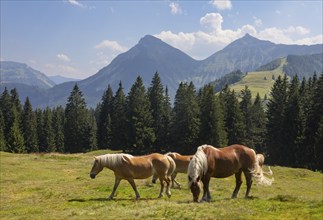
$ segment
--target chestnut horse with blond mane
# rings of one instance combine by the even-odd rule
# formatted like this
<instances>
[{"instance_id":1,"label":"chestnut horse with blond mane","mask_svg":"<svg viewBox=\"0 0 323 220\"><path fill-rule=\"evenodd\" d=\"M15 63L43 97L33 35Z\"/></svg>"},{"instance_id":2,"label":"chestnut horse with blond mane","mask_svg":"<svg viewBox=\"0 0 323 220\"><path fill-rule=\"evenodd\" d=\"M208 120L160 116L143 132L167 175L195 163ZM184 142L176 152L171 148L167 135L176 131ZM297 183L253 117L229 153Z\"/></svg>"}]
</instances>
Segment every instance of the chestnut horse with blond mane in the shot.
<instances>
[{"instance_id":1,"label":"chestnut horse with blond mane","mask_svg":"<svg viewBox=\"0 0 323 220\"><path fill-rule=\"evenodd\" d=\"M119 153L121 154L109 154L98 156L94 158L94 163L90 173L90 178L94 179L98 173L102 171L104 167L108 168L114 172L115 176L115 182L113 190L108 199L113 199L113 198L121 180L124 179L128 181L132 187L136 195L136 199L140 199L140 195L135 184L134 179L145 179L150 177L155 174L160 180L161 188L159 198L163 196L164 187L164 183L166 183L166 193L169 198L171 196L170 187L170 181L169 176L174 172L176 165L172 158L161 154L155 153L149 155L141 156L134 156L127 154Z\"/></svg>"},{"instance_id":2,"label":"chestnut horse with blond mane","mask_svg":"<svg viewBox=\"0 0 323 220\"><path fill-rule=\"evenodd\" d=\"M242 183L241 174L244 173L246 180L247 189L246 192L245 197L249 196L253 178L257 184L271 186L273 179L269 179L264 176L262 168L259 164L264 162L259 160L254 150L242 145L233 145L221 148L216 148L210 145L203 145L198 148L188 167L188 173L189 187L193 195L193 201L197 203L200 192L199 181L201 180L203 184L203 196L201 201L211 201L211 197L209 189L210 177L221 178L225 178L235 174L236 185L231 198L236 198Z\"/></svg>"},{"instance_id":3,"label":"chestnut horse with blond mane","mask_svg":"<svg viewBox=\"0 0 323 220\"><path fill-rule=\"evenodd\" d=\"M190 162L191 158L192 160L193 155L182 155L178 153L172 152L170 152L166 154L166 155L171 157L174 161L176 165L176 169L175 170L171 176L172 186L173 189L175 185L174 182L180 188L181 188L181 184L178 182L176 180L177 173L187 173L188 166Z\"/></svg>"}]
</instances>

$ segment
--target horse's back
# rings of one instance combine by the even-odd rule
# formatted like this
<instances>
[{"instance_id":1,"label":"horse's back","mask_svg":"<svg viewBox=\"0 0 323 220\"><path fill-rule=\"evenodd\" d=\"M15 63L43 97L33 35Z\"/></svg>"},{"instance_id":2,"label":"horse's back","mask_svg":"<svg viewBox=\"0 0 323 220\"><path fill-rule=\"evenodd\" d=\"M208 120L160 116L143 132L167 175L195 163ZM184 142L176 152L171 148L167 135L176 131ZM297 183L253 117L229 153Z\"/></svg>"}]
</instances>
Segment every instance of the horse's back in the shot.
<instances>
[{"instance_id":1,"label":"horse's back","mask_svg":"<svg viewBox=\"0 0 323 220\"><path fill-rule=\"evenodd\" d=\"M165 154L169 156L174 160L174 161L176 165L176 169L175 172L180 173L187 173L187 169L190 161L193 156L194 155L182 155L178 153L172 152Z\"/></svg>"},{"instance_id":2,"label":"horse's back","mask_svg":"<svg viewBox=\"0 0 323 220\"><path fill-rule=\"evenodd\" d=\"M255 162L255 154L253 150L245 146L241 145L231 145L231 146L220 148L215 148L211 146L206 147L204 150L207 156L208 160L208 172L213 176L219 178L224 178L232 175L237 172L241 169L246 171L252 167Z\"/></svg>"}]
</instances>

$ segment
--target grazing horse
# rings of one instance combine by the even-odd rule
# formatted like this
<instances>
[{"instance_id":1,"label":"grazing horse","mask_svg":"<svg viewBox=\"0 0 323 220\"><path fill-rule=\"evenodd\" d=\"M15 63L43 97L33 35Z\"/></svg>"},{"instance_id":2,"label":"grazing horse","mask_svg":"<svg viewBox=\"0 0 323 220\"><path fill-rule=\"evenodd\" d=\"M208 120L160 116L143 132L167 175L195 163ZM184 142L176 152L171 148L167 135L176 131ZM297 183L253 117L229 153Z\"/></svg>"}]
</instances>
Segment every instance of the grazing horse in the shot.
<instances>
[{"instance_id":1,"label":"grazing horse","mask_svg":"<svg viewBox=\"0 0 323 220\"><path fill-rule=\"evenodd\" d=\"M192 159L193 155L182 155L178 153L175 153L172 152L165 154L169 156L175 161L176 167L176 168L172 175L171 174L172 188L174 188L174 182L180 189L181 185L181 184L176 181L177 172L178 173L187 173L188 166L191 159Z\"/></svg>"},{"instance_id":2,"label":"grazing horse","mask_svg":"<svg viewBox=\"0 0 323 220\"><path fill-rule=\"evenodd\" d=\"M236 185L231 198L236 198L242 183L241 174L244 173L246 180L247 188L245 197L248 197L252 183L252 178L259 184L268 186L272 184L273 179L269 179L264 176L261 166L259 164L255 151L243 145L233 145L219 149L209 145L203 145L198 148L188 167L188 173L189 187L193 195L193 201L197 203L200 192L199 181L201 180L203 184L203 196L201 201L211 201L211 197L209 189L210 177L221 178L225 178L235 174Z\"/></svg>"},{"instance_id":3,"label":"grazing horse","mask_svg":"<svg viewBox=\"0 0 323 220\"><path fill-rule=\"evenodd\" d=\"M264 164L265 158L263 154L256 154L257 160L260 167L262 168L263 164ZM262 172L269 175L272 175L272 172L269 166L268 167L269 171L265 172Z\"/></svg>"},{"instance_id":4,"label":"grazing horse","mask_svg":"<svg viewBox=\"0 0 323 220\"><path fill-rule=\"evenodd\" d=\"M94 163L90 173L90 178L94 179L98 173L102 171L104 167L106 167L113 171L115 175L115 182L113 190L108 199L113 199L114 196L120 182L123 179L127 180L130 184L135 192L136 196L136 199L141 199L135 183L133 179L145 179L155 174L157 175L159 179L161 184L161 188L159 198L163 196L164 186L164 182L166 182L166 193L169 198L171 196L170 187L170 181L169 176L174 172L176 165L172 158L161 154L155 153L149 155L141 156L134 156L127 154L119 153L121 154L109 154L98 156L94 158Z\"/></svg>"}]
</instances>

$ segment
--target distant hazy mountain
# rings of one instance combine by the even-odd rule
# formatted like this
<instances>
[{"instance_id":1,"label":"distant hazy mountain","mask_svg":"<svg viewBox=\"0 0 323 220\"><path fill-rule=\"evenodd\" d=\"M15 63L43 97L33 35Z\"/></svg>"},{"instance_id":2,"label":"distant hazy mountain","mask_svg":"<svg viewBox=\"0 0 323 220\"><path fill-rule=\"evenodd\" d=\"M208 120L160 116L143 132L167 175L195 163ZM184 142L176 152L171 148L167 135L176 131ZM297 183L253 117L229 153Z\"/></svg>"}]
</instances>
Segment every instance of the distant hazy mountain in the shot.
<instances>
[{"instance_id":1,"label":"distant hazy mountain","mask_svg":"<svg viewBox=\"0 0 323 220\"><path fill-rule=\"evenodd\" d=\"M4 84L9 84L13 83L16 84L21 84L25 85L32 86L42 89L48 89L54 86L56 84L51 80L44 74L39 71L32 68L25 64L16 62L8 61L1 61L0 64L0 69L1 83Z\"/></svg>"},{"instance_id":2,"label":"distant hazy mountain","mask_svg":"<svg viewBox=\"0 0 323 220\"><path fill-rule=\"evenodd\" d=\"M59 84L67 82L73 82L80 81L80 79L70 78L58 75L54 76L48 76L48 78L52 80L54 82L56 83L54 84Z\"/></svg>"},{"instance_id":3,"label":"distant hazy mountain","mask_svg":"<svg viewBox=\"0 0 323 220\"><path fill-rule=\"evenodd\" d=\"M165 43L159 39L149 35L147 35L139 41L139 43L126 52L119 55L107 66L102 69L96 74L88 78L78 82L78 85L83 92L87 102L90 106L94 106L101 100L103 92L106 90L109 84L112 86L114 92L117 90L119 82L122 81L125 93L129 92L131 86L139 74L142 77L146 88L150 85L152 79L155 72L159 73L164 86L168 86L171 97L174 97L179 82L191 78L198 64L198 62L183 52ZM75 83L75 82L63 83L65 84L58 85L51 89L49 100L53 100L49 105L65 104L67 98Z\"/></svg>"},{"instance_id":4,"label":"distant hazy mountain","mask_svg":"<svg viewBox=\"0 0 323 220\"><path fill-rule=\"evenodd\" d=\"M103 68L94 75L86 79L77 82L89 106L94 107L101 99L103 93L110 83L114 92L115 92L121 80L126 94L129 92L131 86L138 75L142 76L146 89L150 84L155 71L159 73L164 86L168 86L170 97L174 98L179 82L184 81L193 81L197 88L215 80L226 74L239 69L243 72L251 71L255 70L261 66L279 58L291 55L309 55L323 53L322 44L308 46L275 44L271 42L257 39L247 34L242 38L235 41L230 44L222 50L217 52L206 59L201 61L195 60L181 51L165 43L159 39L149 35L144 37L132 48L126 52L119 55L107 66ZM44 93L35 98L38 107L42 107L60 105L65 105L75 82L67 82L55 86L49 89Z\"/></svg>"},{"instance_id":5,"label":"distant hazy mountain","mask_svg":"<svg viewBox=\"0 0 323 220\"><path fill-rule=\"evenodd\" d=\"M321 53L323 49L321 44L306 46L308 45L292 45L276 44L269 41L260 40L247 34L245 36L231 43L222 50L217 52L201 62L196 75L201 77L201 83L204 84L232 71L239 69L243 72L253 71L262 66L278 58L286 57L289 55L307 55Z\"/></svg>"}]
</instances>

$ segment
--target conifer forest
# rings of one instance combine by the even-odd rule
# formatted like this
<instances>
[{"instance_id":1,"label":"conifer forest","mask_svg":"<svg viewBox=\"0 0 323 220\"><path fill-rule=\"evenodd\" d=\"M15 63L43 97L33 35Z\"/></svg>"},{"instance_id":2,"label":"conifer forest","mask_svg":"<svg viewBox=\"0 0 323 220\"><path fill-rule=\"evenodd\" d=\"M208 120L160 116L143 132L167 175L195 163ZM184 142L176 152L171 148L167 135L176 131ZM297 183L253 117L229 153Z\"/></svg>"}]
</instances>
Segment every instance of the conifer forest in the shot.
<instances>
[{"instance_id":1,"label":"conifer forest","mask_svg":"<svg viewBox=\"0 0 323 220\"><path fill-rule=\"evenodd\" d=\"M121 150L135 155L146 154L153 152L165 153L170 151L185 154L193 154L199 145L206 144L221 147L233 144L243 144L266 156L266 164L305 168L322 171L323 151L323 74L305 79L300 79L296 76L290 79L285 76L276 79L268 98L257 96L253 99L247 86L241 91L230 90L228 86L224 86L220 92L216 93L213 85L206 85L202 88L197 90L193 83L183 82L179 84L173 104L171 103L167 87L163 87L158 72L153 78L149 87L145 88L142 78L138 76L127 95L124 91L121 81L116 92L108 84L100 102L95 109L88 108L82 93L76 83L72 90L65 106L41 109L33 109L28 96L23 104L16 89L9 91L5 89L0 98L0 150L15 153L44 153L49 152L78 153L101 149Z\"/></svg>"}]
</instances>

